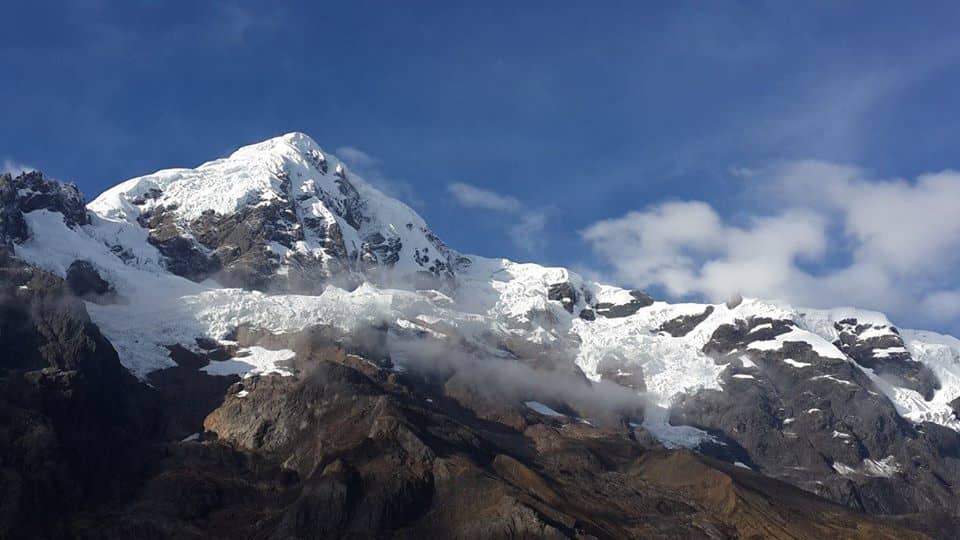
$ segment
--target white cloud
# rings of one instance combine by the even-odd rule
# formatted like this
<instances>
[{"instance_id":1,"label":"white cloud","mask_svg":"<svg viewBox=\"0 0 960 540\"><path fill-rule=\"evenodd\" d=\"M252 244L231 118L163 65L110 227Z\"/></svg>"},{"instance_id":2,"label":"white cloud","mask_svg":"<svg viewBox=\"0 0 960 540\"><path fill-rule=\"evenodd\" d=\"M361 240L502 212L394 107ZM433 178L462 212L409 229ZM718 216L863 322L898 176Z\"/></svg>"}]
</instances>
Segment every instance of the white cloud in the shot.
<instances>
[{"instance_id":1,"label":"white cloud","mask_svg":"<svg viewBox=\"0 0 960 540\"><path fill-rule=\"evenodd\" d=\"M414 207L422 206L423 202L416 193L411 184L403 180L387 176L382 169L382 163L379 159L356 147L350 146L343 146L336 149L336 154L350 169L372 185L388 196L398 199Z\"/></svg>"},{"instance_id":2,"label":"white cloud","mask_svg":"<svg viewBox=\"0 0 960 540\"><path fill-rule=\"evenodd\" d=\"M953 270L958 261L956 248L960 246L960 213L956 210L960 197L960 173L952 171L922 175L913 181L899 179L875 181L868 180L860 169L823 162L803 161L776 167L769 172L770 188L779 200L831 212L839 219L855 244L852 254L856 262L879 264L898 274L921 275Z\"/></svg>"},{"instance_id":3,"label":"white cloud","mask_svg":"<svg viewBox=\"0 0 960 540\"><path fill-rule=\"evenodd\" d=\"M458 203L466 207L509 212L516 212L522 209L521 203L516 199L512 197L499 194L492 191L486 190L468 184L456 182L448 185L448 190Z\"/></svg>"},{"instance_id":4,"label":"white cloud","mask_svg":"<svg viewBox=\"0 0 960 540\"><path fill-rule=\"evenodd\" d=\"M339 148L335 151L339 157L350 165L356 167L365 167L376 166L379 164L379 160L360 149L352 146L344 146Z\"/></svg>"},{"instance_id":5,"label":"white cloud","mask_svg":"<svg viewBox=\"0 0 960 540\"><path fill-rule=\"evenodd\" d=\"M732 224L707 203L697 201L669 202L593 224L582 232L583 237L612 270L614 280L640 287L661 287L674 297L703 297L720 301L734 293L783 299L797 304L819 307L851 305L884 310L896 318L918 324L932 322L960 327L960 277L956 272L960 258L960 174L950 171L920 176L914 180L872 180L858 168L823 162L803 161L783 164L742 177L746 187L756 194L757 208L741 225Z\"/></svg>"},{"instance_id":6,"label":"white cloud","mask_svg":"<svg viewBox=\"0 0 960 540\"><path fill-rule=\"evenodd\" d=\"M775 217L754 217L746 228L727 225L712 207L703 201L670 202L652 207L643 212L632 212L621 218L602 221L591 226L582 235L614 268L617 279L643 287L664 286L671 295L680 296L700 294L719 299L747 289L768 292L780 290L790 277L785 271L793 266L797 260L818 257L826 247L826 222L815 215L801 210L787 212Z\"/></svg>"},{"instance_id":7,"label":"white cloud","mask_svg":"<svg viewBox=\"0 0 960 540\"><path fill-rule=\"evenodd\" d=\"M3 159L5 160L0 165L0 174L9 173L14 176L26 172L37 170L36 168L10 159Z\"/></svg>"},{"instance_id":8,"label":"white cloud","mask_svg":"<svg viewBox=\"0 0 960 540\"><path fill-rule=\"evenodd\" d=\"M544 235L544 231L547 219L546 213L541 211L531 211L524 214L518 222L509 228L512 241L519 247L528 252L534 252L545 243Z\"/></svg>"},{"instance_id":9,"label":"white cloud","mask_svg":"<svg viewBox=\"0 0 960 540\"><path fill-rule=\"evenodd\" d=\"M514 244L528 254L536 254L547 242L544 232L548 219L548 212L543 209L532 209L527 207L516 198L480 188L469 184L457 182L447 185L448 191L459 204L465 207L497 212L511 216L511 222L505 222L505 231Z\"/></svg>"}]
</instances>

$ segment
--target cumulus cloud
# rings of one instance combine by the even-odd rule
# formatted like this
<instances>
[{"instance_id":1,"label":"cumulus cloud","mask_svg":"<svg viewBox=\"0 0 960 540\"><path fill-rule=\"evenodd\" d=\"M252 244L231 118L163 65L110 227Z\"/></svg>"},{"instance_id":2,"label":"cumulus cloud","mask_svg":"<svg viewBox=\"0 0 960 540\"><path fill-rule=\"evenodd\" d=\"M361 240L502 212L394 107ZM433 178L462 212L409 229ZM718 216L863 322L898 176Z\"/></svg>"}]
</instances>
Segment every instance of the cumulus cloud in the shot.
<instances>
[{"instance_id":1,"label":"cumulus cloud","mask_svg":"<svg viewBox=\"0 0 960 540\"><path fill-rule=\"evenodd\" d=\"M663 286L673 296L700 294L717 299L748 289L766 293L782 290L793 276L789 272L798 260L814 258L822 254L826 246L826 222L817 215L801 210L793 210L774 217L753 217L748 225L740 227L727 224L709 204L698 201L664 203L640 212L632 212L620 218L602 221L591 226L583 232L583 237L614 267L618 279L643 286Z\"/></svg>"},{"instance_id":2,"label":"cumulus cloud","mask_svg":"<svg viewBox=\"0 0 960 540\"><path fill-rule=\"evenodd\" d=\"M915 179L875 180L859 168L825 162L798 161L740 175L746 189L758 196L754 213L734 223L704 201L663 202L613 219L600 221L582 231L582 235L611 270L613 279L637 287L660 287L673 297L704 297L718 302L736 293L775 298L813 307L849 305L885 310L896 319L919 323L939 323L956 330L960 325L960 276L955 275L960 261L960 174L952 171L922 175Z\"/></svg>"},{"instance_id":3,"label":"cumulus cloud","mask_svg":"<svg viewBox=\"0 0 960 540\"><path fill-rule=\"evenodd\" d=\"M462 205L469 208L476 208L499 211L514 212L521 210L522 206L518 200L512 197L499 194L492 191L486 190L468 184L456 182L448 185L448 190L457 202Z\"/></svg>"},{"instance_id":4,"label":"cumulus cloud","mask_svg":"<svg viewBox=\"0 0 960 540\"><path fill-rule=\"evenodd\" d=\"M900 179L875 181L867 179L865 174L857 168L813 161L803 161L776 167L769 175L771 188L783 203L791 202L830 212L840 220L845 230L855 242L853 256L857 262L876 263L898 274L909 275L925 275L946 271L953 273L953 265L958 262L956 249L960 244L960 213L956 210L960 197L960 173L952 171L922 175L912 181Z\"/></svg>"}]
</instances>

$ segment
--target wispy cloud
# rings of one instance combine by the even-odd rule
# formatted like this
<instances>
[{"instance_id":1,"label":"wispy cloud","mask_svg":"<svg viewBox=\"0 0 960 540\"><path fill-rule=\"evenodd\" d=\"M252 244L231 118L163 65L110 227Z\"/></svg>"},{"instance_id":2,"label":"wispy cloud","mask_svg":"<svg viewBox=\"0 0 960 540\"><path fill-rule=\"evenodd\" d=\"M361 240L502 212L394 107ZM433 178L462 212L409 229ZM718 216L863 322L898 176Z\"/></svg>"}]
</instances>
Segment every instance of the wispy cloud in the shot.
<instances>
[{"instance_id":1,"label":"wispy cloud","mask_svg":"<svg viewBox=\"0 0 960 540\"><path fill-rule=\"evenodd\" d=\"M510 216L511 220L504 223L505 231L516 246L528 253L536 253L545 245L547 240L544 233L548 218L548 212L544 209L529 208L514 197L460 182L447 185L448 191L455 201L464 207L495 212Z\"/></svg>"},{"instance_id":2,"label":"wispy cloud","mask_svg":"<svg viewBox=\"0 0 960 540\"><path fill-rule=\"evenodd\" d=\"M7 158L0 163L0 174L7 173L11 174L15 176L24 172L36 170L38 168Z\"/></svg>"},{"instance_id":3,"label":"wispy cloud","mask_svg":"<svg viewBox=\"0 0 960 540\"><path fill-rule=\"evenodd\" d=\"M353 167L372 167L379 166L380 161L364 151L354 146L342 146L336 149L337 155L349 165Z\"/></svg>"},{"instance_id":4,"label":"wispy cloud","mask_svg":"<svg viewBox=\"0 0 960 540\"><path fill-rule=\"evenodd\" d=\"M352 146L343 146L336 149L336 154L351 170L359 175L365 180L388 196L398 199L414 207L422 206L423 202L409 182L386 175L383 171L381 160L359 148Z\"/></svg>"},{"instance_id":5,"label":"wispy cloud","mask_svg":"<svg viewBox=\"0 0 960 540\"><path fill-rule=\"evenodd\" d=\"M546 242L544 232L547 221L547 212L538 210L533 210L523 214L519 221L509 228L512 241L520 248L529 253L536 252L539 247L543 246Z\"/></svg>"},{"instance_id":6,"label":"wispy cloud","mask_svg":"<svg viewBox=\"0 0 960 540\"><path fill-rule=\"evenodd\" d=\"M878 119L895 118L894 112L913 92L926 87L939 76L956 68L960 61L953 37L937 46L885 55L881 59L860 57L853 59L838 55L818 63L815 67L782 75L783 79L773 90L762 82L748 104L733 96L724 96L738 112L697 130L684 130L681 137L664 137L664 146L652 145L639 156L632 154L624 167L628 172L621 174L622 182L635 182L638 169L657 178L713 175L730 164L747 162L754 165L777 160L808 158L852 162L867 161L885 133L876 129ZM731 67L745 72L752 61L732 62Z\"/></svg>"},{"instance_id":7,"label":"wispy cloud","mask_svg":"<svg viewBox=\"0 0 960 540\"><path fill-rule=\"evenodd\" d=\"M523 207L519 201L513 197L499 194L495 192L483 189L467 184L458 182L448 185L448 190L458 203L466 207L508 212L519 212Z\"/></svg>"},{"instance_id":8,"label":"wispy cloud","mask_svg":"<svg viewBox=\"0 0 960 540\"><path fill-rule=\"evenodd\" d=\"M256 14L236 4L228 2L219 2L215 5L214 13L209 26L222 43L230 45L239 44L244 41L248 32L259 24L265 24L264 19L260 19Z\"/></svg>"}]
</instances>

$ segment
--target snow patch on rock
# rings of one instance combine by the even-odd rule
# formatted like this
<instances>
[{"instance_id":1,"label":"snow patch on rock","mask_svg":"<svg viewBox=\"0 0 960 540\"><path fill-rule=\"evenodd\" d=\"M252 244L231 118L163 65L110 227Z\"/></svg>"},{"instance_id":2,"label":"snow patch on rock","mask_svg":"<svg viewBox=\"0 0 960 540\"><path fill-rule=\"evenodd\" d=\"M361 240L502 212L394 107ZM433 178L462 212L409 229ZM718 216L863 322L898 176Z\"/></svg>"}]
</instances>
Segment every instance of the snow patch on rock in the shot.
<instances>
[{"instance_id":1,"label":"snow patch on rock","mask_svg":"<svg viewBox=\"0 0 960 540\"><path fill-rule=\"evenodd\" d=\"M553 417L563 417L567 415L565 415L556 411L548 406L540 402L536 401L527 401L523 403L527 407L541 415Z\"/></svg>"},{"instance_id":2,"label":"snow patch on rock","mask_svg":"<svg viewBox=\"0 0 960 540\"><path fill-rule=\"evenodd\" d=\"M200 369L211 375L225 376L230 375L237 375L246 378L256 375L264 375L275 374L283 376L293 376L292 372L279 364L295 358L295 353L290 350L269 350L255 345L238 351L236 357L221 361L214 361Z\"/></svg>"}]
</instances>

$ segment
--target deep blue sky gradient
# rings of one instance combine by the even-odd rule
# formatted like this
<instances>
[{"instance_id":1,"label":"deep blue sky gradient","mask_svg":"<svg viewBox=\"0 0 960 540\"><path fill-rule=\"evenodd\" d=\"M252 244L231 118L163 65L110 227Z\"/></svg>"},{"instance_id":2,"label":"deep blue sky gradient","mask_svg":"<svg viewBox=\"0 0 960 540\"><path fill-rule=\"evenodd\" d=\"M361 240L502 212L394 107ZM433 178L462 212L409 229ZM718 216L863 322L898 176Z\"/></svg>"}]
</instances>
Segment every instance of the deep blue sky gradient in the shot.
<instances>
[{"instance_id":1,"label":"deep blue sky gradient","mask_svg":"<svg viewBox=\"0 0 960 540\"><path fill-rule=\"evenodd\" d=\"M705 199L733 219L749 201L734 170L784 160L815 158L859 165L887 178L960 167L960 63L960 3L813 2L355 2L319 3L154 1L0 2L0 159L37 166L55 177L77 182L89 197L122 180L165 167L194 166L246 144L294 130L307 132L329 151L348 144L376 157L383 172L448 243L465 252L570 265L589 265L590 253L577 233L592 222L667 199ZM463 182L515 197L529 208L548 213L543 242L531 251L511 243L501 216L455 206L445 188L450 182Z\"/></svg>"}]
</instances>

